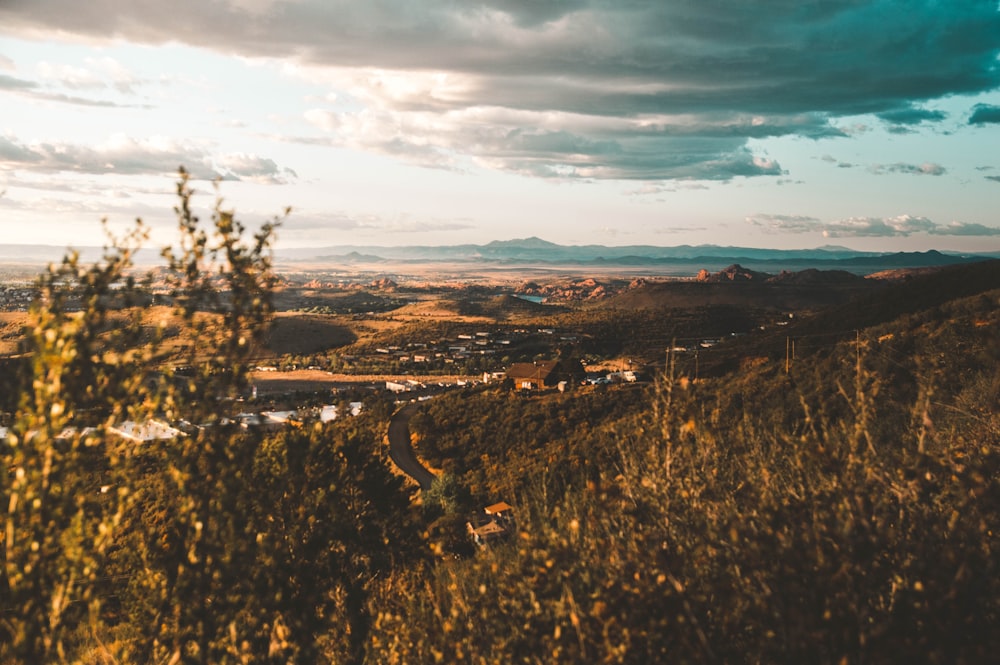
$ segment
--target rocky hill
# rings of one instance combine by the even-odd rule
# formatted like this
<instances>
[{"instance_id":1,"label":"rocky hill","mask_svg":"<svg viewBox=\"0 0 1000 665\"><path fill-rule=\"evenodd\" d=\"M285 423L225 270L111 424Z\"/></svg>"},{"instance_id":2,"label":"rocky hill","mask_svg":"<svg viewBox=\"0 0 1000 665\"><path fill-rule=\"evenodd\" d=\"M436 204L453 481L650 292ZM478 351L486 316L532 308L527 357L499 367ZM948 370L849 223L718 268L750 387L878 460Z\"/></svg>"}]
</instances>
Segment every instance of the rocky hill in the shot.
<instances>
[{"instance_id":1,"label":"rocky hill","mask_svg":"<svg viewBox=\"0 0 1000 665\"><path fill-rule=\"evenodd\" d=\"M717 283L734 282L760 282L767 281L771 276L770 274L755 271L745 268L738 264L734 264L714 274L705 269L700 270L695 279L699 282Z\"/></svg>"}]
</instances>

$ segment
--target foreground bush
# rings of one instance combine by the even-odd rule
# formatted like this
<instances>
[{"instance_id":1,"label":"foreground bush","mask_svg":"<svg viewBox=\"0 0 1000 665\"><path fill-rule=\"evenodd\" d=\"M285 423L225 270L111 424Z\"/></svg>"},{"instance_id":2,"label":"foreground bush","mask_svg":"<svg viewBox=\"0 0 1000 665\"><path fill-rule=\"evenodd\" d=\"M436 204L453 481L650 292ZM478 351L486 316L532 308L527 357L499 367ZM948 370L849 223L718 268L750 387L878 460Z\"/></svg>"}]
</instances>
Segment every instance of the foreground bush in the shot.
<instances>
[{"instance_id":1,"label":"foreground bush","mask_svg":"<svg viewBox=\"0 0 1000 665\"><path fill-rule=\"evenodd\" d=\"M362 660L370 621L367 600L372 579L386 575L418 540L408 517L409 497L375 451L384 423L363 418L354 423L267 436L243 431L230 420L247 390L247 369L271 322L273 278L270 250L275 224L266 224L248 242L243 228L218 200L207 224L193 214L188 177L183 171L178 186L178 245L164 251L165 266L143 275L130 260L145 238L144 227L110 245L102 262L84 267L73 253L39 279L41 296L33 306L25 372L11 379L21 394L16 421L0 448L4 472L0 477L4 540L0 586L0 662L35 664L54 662L199 663L316 661L324 654L349 663ZM168 439L135 444L114 433L116 426L129 421L137 430L153 420L183 427ZM153 322L145 314L155 284L168 305Z\"/></svg>"}]
</instances>

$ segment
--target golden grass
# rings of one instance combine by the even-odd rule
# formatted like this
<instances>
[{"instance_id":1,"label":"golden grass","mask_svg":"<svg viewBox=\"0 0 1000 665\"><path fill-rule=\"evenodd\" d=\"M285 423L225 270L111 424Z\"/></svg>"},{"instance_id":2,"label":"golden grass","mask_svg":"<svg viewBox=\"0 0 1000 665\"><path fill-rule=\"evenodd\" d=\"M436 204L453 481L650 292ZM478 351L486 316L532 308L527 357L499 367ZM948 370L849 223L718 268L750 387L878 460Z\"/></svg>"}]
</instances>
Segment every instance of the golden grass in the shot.
<instances>
[{"instance_id":1,"label":"golden grass","mask_svg":"<svg viewBox=\"0 0 1000 665\"><path fill-rule=\"evenodd\" d=\"M6 356L16 354L19 350L19 346L24 337L24 329L28 321L28 313L24 312L0 312L0 356Z\"/></svg>"}]
</instances>

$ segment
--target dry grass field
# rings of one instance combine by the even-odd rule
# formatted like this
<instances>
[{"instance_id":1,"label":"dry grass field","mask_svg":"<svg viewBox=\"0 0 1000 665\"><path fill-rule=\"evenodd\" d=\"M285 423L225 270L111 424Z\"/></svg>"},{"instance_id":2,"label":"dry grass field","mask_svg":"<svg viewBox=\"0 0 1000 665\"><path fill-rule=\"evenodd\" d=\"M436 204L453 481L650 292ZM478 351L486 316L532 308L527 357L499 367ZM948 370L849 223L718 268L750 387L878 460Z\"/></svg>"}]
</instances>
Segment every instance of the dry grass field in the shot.
<instances>
[{"instance_id":1,"label":"dry grass field","mask_svg":"<svg viewBox=\"0 0 1000 665\"><path fill-rule=\"evenodd\" d=\"M20 343L24 335L24 328L28 319L28 314L24 312L0 312L0 356L6 356L16 354Z\"/></svg>"},{"instance_id":2,"label":"dry grass field","mask_svg":"<svg viewBox=\"0 0 1000 665\"><path fill-rule=\"evenodd\" d=\"M345 390L390 381L397 382L414 381L430 384L453 384L471 377L457 375L436 376L407 375L376 375L372 374L354 375L307 369L290 371L255 371L250 374L250 379L257 387L259 395L280 394L298 392L318 392L324 390Z\"/></svg>"}]
</instances>

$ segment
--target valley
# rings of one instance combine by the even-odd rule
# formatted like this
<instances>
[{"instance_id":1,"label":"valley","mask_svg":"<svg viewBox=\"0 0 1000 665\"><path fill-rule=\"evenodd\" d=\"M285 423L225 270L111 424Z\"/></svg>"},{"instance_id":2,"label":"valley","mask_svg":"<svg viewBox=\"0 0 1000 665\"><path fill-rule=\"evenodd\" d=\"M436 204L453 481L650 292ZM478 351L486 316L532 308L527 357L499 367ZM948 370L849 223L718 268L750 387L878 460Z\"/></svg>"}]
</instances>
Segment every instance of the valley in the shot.
<instances>
[{"instance_id":1,"label":"valley","mask_svg":"<svg viewBox=\"0 0 1000 665\"><path fill-rule=\"evenodd\" d=\"M681 277L611 271L505 272L503 277L390 273L278 272L270 289L246 294L172 288L159 272L137 291L109 289L98 300L71 289L56 309L25 310L43 292L22 281L12 285L0 318L3 451L20 489L57 482L56 508L110 534L100 574L79 587L101 600L100 638L73 632L64 641L77 653L143 654L144 613L196 599L198 605L231 595L238 607L266 604L296 626L295 649L331 661L397 662L464 661L469 653L561 652L574 661L655 662L666 653L681 662L826 662L828 654L859 653L878 663L924 655L926 634L975 633L959 650L968 662L981 662L993 647L1000 502L996 482L1000 445L1000 270L995 260L871 273L810 269L767 273L734 264ZM48 557L61 562L66 539L90 537L72 523L60 531L22 520L17 528L44 533ZM178 571L168 596L148 591L157 570ZM179 547L226 557L190 568ZM951 646L934 646L934 663L955 653ZM370 641L362 648L344 634L343 625ZM259 634L266 629L254 619L242 629ZM794 614L799 626L777 637ZM704 636L691 640L691 621Z\"/></svg>"}]
</instances>

